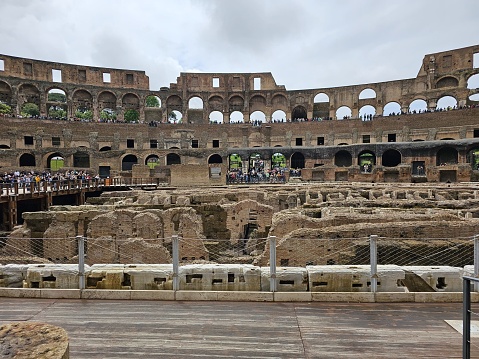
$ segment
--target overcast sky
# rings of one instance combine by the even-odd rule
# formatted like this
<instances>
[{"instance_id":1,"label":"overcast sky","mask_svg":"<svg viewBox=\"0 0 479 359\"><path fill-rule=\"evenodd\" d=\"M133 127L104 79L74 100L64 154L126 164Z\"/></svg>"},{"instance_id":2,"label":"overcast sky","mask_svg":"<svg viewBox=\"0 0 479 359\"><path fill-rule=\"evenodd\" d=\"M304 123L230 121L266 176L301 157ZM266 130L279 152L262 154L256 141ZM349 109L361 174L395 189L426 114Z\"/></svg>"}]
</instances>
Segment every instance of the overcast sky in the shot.
<instances>
[{"instance_id":1,"label":"overcast sky","mask_svg":"<svg viewBox=\"0 0 479 359\"><path fill-rule=\"evenodd\" d=\"M479 0L473 0L263 0L0 0L0 53L8 55L51 61L94 66L142 70L150 77L150 88L156 90L173 82L180 73L188 71L215 72L272 72L276 82L290 90L350 85L416 77L425 54L479 44Z\"/></svg>"}]
</instances>

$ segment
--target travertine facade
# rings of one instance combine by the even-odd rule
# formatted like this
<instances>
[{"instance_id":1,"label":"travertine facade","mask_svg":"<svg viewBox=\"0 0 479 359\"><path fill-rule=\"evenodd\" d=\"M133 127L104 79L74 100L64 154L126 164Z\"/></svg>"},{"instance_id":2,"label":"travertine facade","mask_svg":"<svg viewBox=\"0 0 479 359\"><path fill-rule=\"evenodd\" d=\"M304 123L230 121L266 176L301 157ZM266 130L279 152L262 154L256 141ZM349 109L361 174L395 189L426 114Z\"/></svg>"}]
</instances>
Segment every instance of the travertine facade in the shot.
<instances>
[{"instance_id":1,"label":"travertine facade","mask_svg":"<svg viewBox=\"0 0 479 359\"><path fill-rule=\"evenodd\" d=\"M0 72L0 101L11 106L14 115L19 115L25 102L39 106L41 116L48 117L50 108L64 108L70 120L79 109L92 111L94 122L39 119L0 118L0 127L7 129L0 134L0 166L7 170L19 168L50 169L52 158L62 157L66 168L86 168L103 176L155 177L176 186L225 184L227 171L233 167L232 154L242 157L239 166L245 172L252 168L254 159L261 159L266 170L274 167L273 155L280 152L285 158L284 168L300 168L302 180L310 181L423 182L451 182L474 181L478 180L479 146L479 109L471 98L479 89L468 88L468 81L479 74L479 65L473 63L474 55L479 52L479 45L426 55L416 77L409 79L331 88L289 90L277 84L270 73L224 74L182 73L174 83L157 91L149 89L148 78L144 72L62 64L0 55L4 70ZM436 110L438 102L444 96L455 97L457 109L408 115L410 104L415 100L423 100L428 111ZM115 113L119 123L98 123L101 111L107 109ZM48 93L53 89L65 92L66 100L62 103L48 101ZM376 115L366 122L358 116L364 106L373 106ZM263 112L266 122L259 126L248 124L254 111ZM140 123L122 123L127 110L137 111ZM351 116L347 120L337 119L337 109L348 106ZM171 111L178 111L183 117L180 124L168 123ZM211 112L220 112L224 124L209 124ZM157 96L160 107L146 107L147 96ZM389 116L383 109L389 104L397 104L397 115ZM283 110L285 122L272 121L273 113ZM229 123L234 113L242 115L243 123ZM189 108L192 98L202 103L201 108Z\"/></svg>"}]
</instances>

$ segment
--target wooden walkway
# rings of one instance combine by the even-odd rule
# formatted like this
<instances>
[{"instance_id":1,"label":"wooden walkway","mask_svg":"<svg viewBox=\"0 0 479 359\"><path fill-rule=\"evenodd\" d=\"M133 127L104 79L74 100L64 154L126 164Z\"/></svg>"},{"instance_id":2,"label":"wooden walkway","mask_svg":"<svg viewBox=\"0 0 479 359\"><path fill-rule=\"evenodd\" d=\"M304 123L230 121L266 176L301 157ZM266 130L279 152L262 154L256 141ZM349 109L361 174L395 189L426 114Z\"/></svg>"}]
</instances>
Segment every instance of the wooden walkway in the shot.
<instances>
[{"instance_id":1,"label":"wooden walkway","mask_svg":"<svg viewBox=\"0 0 479 359\"><path fill-rule=\"evenodd\" d=\"M387 358L462 358L462 336L444 320L462 320L462 304L406 303L399 304L293 303L211 302L106 301L0 298L0 324L15 321L33 321L44 322L60 326L67 330L70 340L70 357L75 359L196 358ZM472 358L479 358L479 346L472 346Z\"/></svg>"}]
</instances>

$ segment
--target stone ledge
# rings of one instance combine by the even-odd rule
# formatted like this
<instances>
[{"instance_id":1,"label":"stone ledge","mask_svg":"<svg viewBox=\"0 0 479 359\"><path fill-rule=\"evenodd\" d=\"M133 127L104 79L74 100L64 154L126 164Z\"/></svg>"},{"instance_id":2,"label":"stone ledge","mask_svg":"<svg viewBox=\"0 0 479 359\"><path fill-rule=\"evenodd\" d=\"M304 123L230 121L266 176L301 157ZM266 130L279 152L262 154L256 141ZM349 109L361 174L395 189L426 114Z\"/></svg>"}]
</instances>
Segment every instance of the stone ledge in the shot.
<instances>
[{"instance_id":1,"label":"stone ledge","mask_svg":"<svg viewBox=\"0 0 479 359\"><path fill-rule=\"evenodd\" d=\"M105 289L99 290L94 290L86 289L81 292L81 299L96 299L119 300L131 300L131 290L109 290Z\"/></svg>"},{"instance_id":2,"label":"stone ledge","mask_svg":"<svg viewBox=\"0 0 479 359\"><path fill-rule=\"evenodd\" d=\"M312 292L312 301L327 302L343 302L366 303L374 303L375 300L374 293L364 292L350 293L352 292Z\"/></svg>"},{"instance_id":3,"label":"stone ledge","mask_svg":"<svg viewBox=\"0 0 479 359\"><path fill-rule=\"evenodd\" d=\"M80 299L82 295L82 294L81 290L77 289L40 289L40 294L41 298L52 299Z\"/></svg>"},{"instance_id":4,"label":"stone ledge","mask_svg":"<svg viewBox=\"0 0 479 359\"><path fill-rule=\"evenodd\" d=\"M41 290L39 289L21 288L0 288L0 297L24 298L41 298Z\"/></svg>"},{"instance_id":5,"label":"stone ledge","mask_svg":"<svg viewBox=\"0 0 479 359\"><path fill-rule=\"evenodd\" d=\"M275 302L308 302L312 301L312 293L310 292L274 292L273 297Z\"/></svg>"},{"instance_id":6,"label":"stone ledge","mask_svg":"<svg viewBox=\"0 0 479 359\"><path fill-rule=\"evenodd\" d=\"M171 290L132 290L131 293L131 299L134 300L148 300L169 301L174 301L175 299L175 292Z\"/></svg>"}]
</instances>

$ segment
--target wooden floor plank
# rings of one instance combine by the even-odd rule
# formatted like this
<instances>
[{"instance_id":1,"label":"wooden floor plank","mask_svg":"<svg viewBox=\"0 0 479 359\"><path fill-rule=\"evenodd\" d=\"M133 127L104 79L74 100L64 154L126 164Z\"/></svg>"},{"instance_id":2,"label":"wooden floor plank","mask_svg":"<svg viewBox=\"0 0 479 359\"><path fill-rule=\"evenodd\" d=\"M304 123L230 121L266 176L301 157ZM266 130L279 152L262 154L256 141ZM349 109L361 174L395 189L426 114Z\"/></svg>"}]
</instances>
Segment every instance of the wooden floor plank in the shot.
<instances>
[{"instance_id":1,"label":"wooden floor plank","mask_svg":"<svg viewBox=\"0 0 479 359\"><path fill-rule=\"evenodd\" d=\"M462 319L462 304L417 304L413 303L393 304L299 303L193 302L50 300L0 298L0 323L15 321L40 321L60 326L67 330L70 340L70 357L77 359L113 358L117 359L184 358L409 358L462 358L462 336L444 321ZM472 347L472 358L479 358L479 348Z\"/></svg>"}]
</instances>

